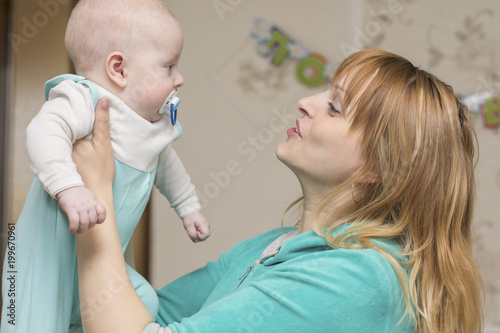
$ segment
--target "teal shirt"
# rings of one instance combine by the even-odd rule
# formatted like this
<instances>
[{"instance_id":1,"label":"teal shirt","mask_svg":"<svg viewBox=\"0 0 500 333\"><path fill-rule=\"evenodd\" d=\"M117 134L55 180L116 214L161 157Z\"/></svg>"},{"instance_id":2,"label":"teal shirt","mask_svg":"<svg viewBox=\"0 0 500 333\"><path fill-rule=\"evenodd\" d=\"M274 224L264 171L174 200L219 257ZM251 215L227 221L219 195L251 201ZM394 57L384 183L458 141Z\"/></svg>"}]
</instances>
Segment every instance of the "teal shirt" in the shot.
<instances>
[{"instance_id":1,"label":"teal shirt","mask_svg":"<svg viewBox=\"0 0 500 333\"><path fill-rule=\"evenodd\" d=\"M354 250L333 250L323 238L312 231L300 234L283 243L278 253L255 265L255 261L269 244L284 233L282 229L276 229L238 244L227 253L222 254L218 260L178 279L157 292L159 299L159 311L157 322L162 327L168 326L174 333L249 332L411 332L415 329L407 316L401 320L405 311L404 299L398 279L391 265L380 253L372 249ZM379 244L392 251L399 247L394 241L382 240ZM157 324L149 324L144 331L150 333L162 331Z\"/></svg>"}]
</instances>

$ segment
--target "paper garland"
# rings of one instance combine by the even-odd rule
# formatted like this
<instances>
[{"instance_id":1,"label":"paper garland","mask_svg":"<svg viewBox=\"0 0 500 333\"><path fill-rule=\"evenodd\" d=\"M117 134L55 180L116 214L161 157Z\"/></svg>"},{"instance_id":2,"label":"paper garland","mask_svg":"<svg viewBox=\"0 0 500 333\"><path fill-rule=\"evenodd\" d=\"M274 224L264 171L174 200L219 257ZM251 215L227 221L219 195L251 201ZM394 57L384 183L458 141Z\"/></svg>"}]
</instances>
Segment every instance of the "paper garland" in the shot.
<instances>
[{"instance_id":1,"label":"paper garland","mask_svg":"<svg viewBox=\"0 0 500 333\"><path fill-rule=\"evenodd\" d=\"M462 99L462 101L469 109L472 114L481 114L484 126L487 128L496 128L500 127L500 94L496 94L490 91L483 91L468 96Z\"/></svg>"},{"instance_id":2,"label":"paper garland","mask_svg":"<svg viewBox=\"0 0 500 333\"><path fill-rule=\"evenodd\" d=\"M326 58L320 54L315 52L311 52L301 43L290 38L279 28L260 19L256 19L254 27L251 32L251 36L257 40L257 53L263 57L271 57L272 64L278 66L288 59L294 60L298 61L296 69L297 80L308 87L315 87L332 80L336 69L339 64L328 62Z\"/></svg>"},{"instance_id":3,"label":"paper garland","mask_svg":"<svg viewBox=\"0 0 500 333\"><path fill-rule=\"evenodd\" d=\"M500 127L500 94L486 99L481 112L483 117L484 126L488 128L495 128Z\"/></svg>"}]
</instances>

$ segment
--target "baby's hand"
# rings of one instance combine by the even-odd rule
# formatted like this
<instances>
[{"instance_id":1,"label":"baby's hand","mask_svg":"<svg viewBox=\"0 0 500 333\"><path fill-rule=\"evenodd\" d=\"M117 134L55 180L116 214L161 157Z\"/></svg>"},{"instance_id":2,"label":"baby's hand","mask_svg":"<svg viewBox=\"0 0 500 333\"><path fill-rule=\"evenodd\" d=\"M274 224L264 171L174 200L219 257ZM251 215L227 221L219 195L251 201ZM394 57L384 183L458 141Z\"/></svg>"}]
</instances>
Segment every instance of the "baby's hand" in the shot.
<instances>
[{"instance_id":1,"label":"baby's hand","mask_svg":"<svg viewBox=\"0 0 500 333\"><path fill-rule=\"evenodd\" d=\"M69 222L69 233L82 233L92 228L97 224L104 222L106 215L106 211L103 205L99 201L93 192L85 187L72 187L59 192L56 196L59 202L61 209L67 214Z\"/></svg>"},{"instance_id":2,"label":"baby's hand","mask_svg":"<svg viewBox=\"0 0 500 333\"><path fill-rule=\"evenodd\" d=\"M184 227L192 241L196 243L200 241L203 241L210 236L210 229L208 221L205 217L201 212L195 212L186 216L182 219Z\"/></svg>"}]
</instances>

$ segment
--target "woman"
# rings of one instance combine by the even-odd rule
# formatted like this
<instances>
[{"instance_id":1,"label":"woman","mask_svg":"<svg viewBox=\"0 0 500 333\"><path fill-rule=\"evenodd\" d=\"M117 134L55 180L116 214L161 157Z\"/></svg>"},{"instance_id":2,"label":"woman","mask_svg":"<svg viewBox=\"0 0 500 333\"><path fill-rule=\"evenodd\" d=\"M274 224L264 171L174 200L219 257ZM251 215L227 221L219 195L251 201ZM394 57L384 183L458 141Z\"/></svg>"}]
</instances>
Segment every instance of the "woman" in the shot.
<instances>
[{"instance_id":1,"label":"woman","mask_svg":"<svg viewBox=\"0 0 500 333\"><path fill-rule=\"evenodd\" d=\"M295 128L288 130L288 138L277 147L276 156L296 174L302 189L302 218L297 228L277 229L236 245L218 260L173 282L157 292L160 300L159 325L169 327L163 330L156 324L147 324L152 320L127 280L116 230L111 189L113 167L105 112L97 111L94 144L82 141L75 146L74 157L85 182L105 204L108 216L104 224L78 236L78 254L82 315L85 332L281 332L482 332L481 277L472 257L471 222L474 205L474 134L467 109L456 98L451 87L397 55L379 50L364 50L349 56L339 67L328 91L299 100L298 107L302 115Z\"/></svg>"}]
</instances>

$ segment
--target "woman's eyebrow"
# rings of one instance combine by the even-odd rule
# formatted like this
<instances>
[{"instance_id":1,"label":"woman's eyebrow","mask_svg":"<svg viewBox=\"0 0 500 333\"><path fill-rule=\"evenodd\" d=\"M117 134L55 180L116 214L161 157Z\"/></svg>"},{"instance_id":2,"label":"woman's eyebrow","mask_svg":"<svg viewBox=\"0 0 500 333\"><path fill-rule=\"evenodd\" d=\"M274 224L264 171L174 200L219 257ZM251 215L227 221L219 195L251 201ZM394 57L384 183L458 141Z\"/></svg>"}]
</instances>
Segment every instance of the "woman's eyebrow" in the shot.
<instances>
[{"instance_id":1,"label":"woman's eyebrow","mask_svg":"<svg viewBox=\"0 0 500 333\"><path fill-rule=\"evenodd\" d=\"M345 93L345 91L341 86L337 85L335 85L334 88L342 92L343 93Z\"/></svg>"}]
</instances>

